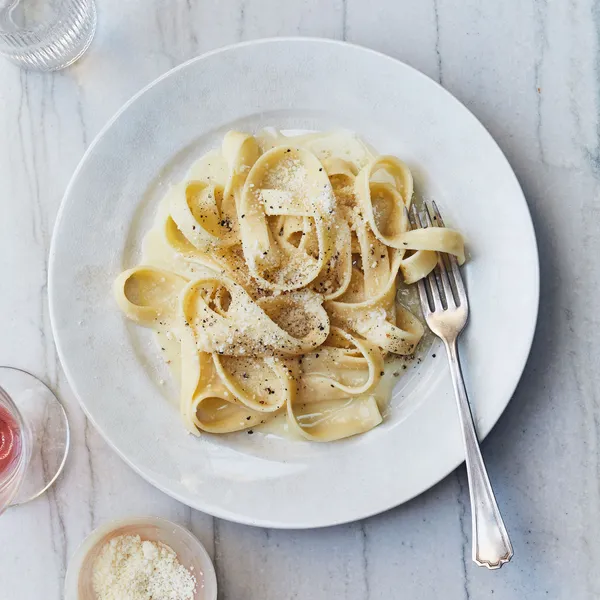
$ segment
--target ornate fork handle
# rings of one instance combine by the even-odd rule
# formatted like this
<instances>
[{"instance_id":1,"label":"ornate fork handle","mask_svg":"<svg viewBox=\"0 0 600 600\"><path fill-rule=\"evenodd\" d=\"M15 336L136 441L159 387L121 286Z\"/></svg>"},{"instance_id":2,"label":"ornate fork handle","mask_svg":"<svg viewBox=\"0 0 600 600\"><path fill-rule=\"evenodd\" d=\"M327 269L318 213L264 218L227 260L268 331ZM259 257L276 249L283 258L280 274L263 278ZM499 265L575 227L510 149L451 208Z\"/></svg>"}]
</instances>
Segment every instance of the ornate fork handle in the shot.
<instances>
[{"instance_id":1,"label":"ornate fork handle","mask_svg":"<svg viewBox=\"0 0 600 600\"><path fill-rule=\"evenodd\" d=\"M473 536L472 557L474 562L489 569L498 569L513 557L513 549L495 499L481 453L459 361L456 339L445 342L464 441L467 473L469 484Z\"/></svg>"}]
</instances>

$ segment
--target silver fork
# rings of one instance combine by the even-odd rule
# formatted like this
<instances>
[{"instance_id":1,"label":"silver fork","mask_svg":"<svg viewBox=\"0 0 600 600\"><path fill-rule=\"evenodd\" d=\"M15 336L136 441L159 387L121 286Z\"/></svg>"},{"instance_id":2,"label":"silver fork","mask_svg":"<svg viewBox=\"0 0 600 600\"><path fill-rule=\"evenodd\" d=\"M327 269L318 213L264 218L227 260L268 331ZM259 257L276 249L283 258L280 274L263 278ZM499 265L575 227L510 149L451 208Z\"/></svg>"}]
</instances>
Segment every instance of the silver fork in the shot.
<instances>
[{"instance_id":1,"label":"silver fork","mask_svg":"<svg viewBox=\"0 0 600 600\"><path fill-rule=\"evenodd\" d=\"M458 356L457 339L467 323L469 309L466 291L456 259L453 255L438 254L438 264L434 272L418 282L418 286L422 309L427 325L445 343L464 441L466 469L468 477L471 509L473 538L472 547L472 559L477 565L496 570L512 558L513 550L491 486L481 453ZM426 205L424 225L414 204L412 208L413 226L432 227L432 218ZM434 220L439 228L445 226L435 202L433 202ZM406 216L411 223L407 210Z\"/></svg>"}]
</instances>

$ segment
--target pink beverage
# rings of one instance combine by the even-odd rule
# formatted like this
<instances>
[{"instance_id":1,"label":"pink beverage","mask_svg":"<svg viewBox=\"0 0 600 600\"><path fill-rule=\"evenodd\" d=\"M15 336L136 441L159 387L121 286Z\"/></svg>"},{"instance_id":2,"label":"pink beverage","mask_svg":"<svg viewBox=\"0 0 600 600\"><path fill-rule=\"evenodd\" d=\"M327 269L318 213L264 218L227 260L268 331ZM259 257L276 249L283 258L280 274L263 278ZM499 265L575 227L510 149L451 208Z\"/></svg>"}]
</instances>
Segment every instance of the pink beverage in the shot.
<instances>
[{"instance_id":1,"label":"pink beverage","mask_svg":"<svg viewBox=\"0 0 600 600\"><path fill-rule=\"evenodd\" d=\"M6 477L10 476L19 463L22 452L22 438L18 423L12 414L5 407L0 404L0 482Z\"/></svg>"}]
</instances>

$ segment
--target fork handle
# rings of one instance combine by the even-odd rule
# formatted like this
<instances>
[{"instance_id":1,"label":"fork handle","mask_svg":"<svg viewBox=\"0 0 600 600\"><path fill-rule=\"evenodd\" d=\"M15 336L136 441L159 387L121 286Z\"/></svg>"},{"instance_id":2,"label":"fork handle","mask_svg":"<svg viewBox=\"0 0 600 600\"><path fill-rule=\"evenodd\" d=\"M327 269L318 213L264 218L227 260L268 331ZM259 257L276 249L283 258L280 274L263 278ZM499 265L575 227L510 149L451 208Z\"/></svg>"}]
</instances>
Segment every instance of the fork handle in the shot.
<instances>
[{"instance_id":1,"label":"fork handle","mask_svg":"<svg viewBox=\"0 0 600 600\"><path fill-rule=\"evenodd\" d=\"M468 478L473 532L472 559L478 565L493 569L498 569L512 558L513 554L512 546L495 498L483 460L479 445L472 414L461 370L456 340L446 342L446 347L464 442L466 467Z\"/></svg>"}]
</instances>

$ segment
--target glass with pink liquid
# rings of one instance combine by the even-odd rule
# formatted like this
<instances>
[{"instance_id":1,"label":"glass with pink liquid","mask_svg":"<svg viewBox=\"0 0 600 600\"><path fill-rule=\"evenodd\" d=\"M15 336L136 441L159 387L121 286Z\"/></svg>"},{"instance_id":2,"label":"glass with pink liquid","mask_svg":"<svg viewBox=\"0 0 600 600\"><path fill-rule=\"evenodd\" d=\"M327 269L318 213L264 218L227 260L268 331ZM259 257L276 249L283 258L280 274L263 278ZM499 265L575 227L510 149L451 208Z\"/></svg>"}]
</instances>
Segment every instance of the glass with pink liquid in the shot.
<instances>
[{"instance_id":1,"label":"glass with pink liquid","mask_svg":"<svg viewBox=\"0 0 600 600\"><path fill-rule=\"evenodd\" d=\"M0 367L0 514L10 505L20 504L36 498L50 487L62 470L68 451L70 438L68 422L63 408L49 388L39 380L25 371L7 367Z\"/></svg>"}]
</instances>

